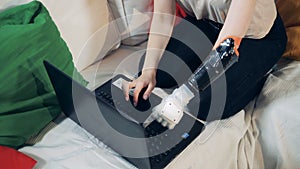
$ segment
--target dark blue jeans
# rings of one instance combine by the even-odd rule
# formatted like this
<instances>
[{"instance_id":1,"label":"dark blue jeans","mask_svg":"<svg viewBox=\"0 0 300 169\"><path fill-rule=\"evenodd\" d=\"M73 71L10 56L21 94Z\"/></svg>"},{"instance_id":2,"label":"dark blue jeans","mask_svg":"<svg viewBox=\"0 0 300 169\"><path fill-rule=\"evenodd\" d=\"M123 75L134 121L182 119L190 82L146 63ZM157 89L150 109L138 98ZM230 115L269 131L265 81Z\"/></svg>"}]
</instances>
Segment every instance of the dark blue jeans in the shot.
<instances>
[{"instance_id":1,"label":"dark blue jeans","mask_svg":"<svg viewBox=\"0 0 300 169\"><path fill-rule=\"evenodd\" d=\"M225 96L223 105L212 104L212 87L206 88L203 92L199 93L200 100L193 102L199 109L198 118L208 121L223 118L227 118L235 114L245 107L260 91L266 78L266 74L272 69L283 53L285 49L287 40L285 29L280 16L278 15L269 33L263 39L254 39L244 38L241 43L239 49L240 56L239 61L226 71L223 78L220 78L213 82L215 87L213 88L214 92L214 97L221 95ZM174 28L173 35L159 64L157 75L157 87L168 88L176 87L185 82L196 69L201 65L201 61L207 56L211 49L212 45L216 41L222 25L206 19L196 20L196 18L189 16ZM227 80L224 87L224 77ZM214 111L209 110L214 109Z\"/></svg>"}]
</instances>

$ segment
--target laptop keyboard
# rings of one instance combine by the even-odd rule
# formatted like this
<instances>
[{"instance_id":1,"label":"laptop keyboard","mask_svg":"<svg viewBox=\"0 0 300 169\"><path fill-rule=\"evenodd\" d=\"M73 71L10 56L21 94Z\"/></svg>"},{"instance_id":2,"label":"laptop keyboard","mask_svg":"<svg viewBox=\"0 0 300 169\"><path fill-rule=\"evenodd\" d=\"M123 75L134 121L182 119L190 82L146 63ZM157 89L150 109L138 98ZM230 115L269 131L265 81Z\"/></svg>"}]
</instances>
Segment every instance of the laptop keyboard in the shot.
<instances>
[{"instance_id":1,"label":"laptop keyboard","mask_svg":"<svg viewBox=\"0 0 300 169\"><path fill-rule=\"evenodd\" d=\"M170 138L167 133L161 133L167 128L161 129L163 130L158 131L151 127L150 126L152 125L149 125L149 126L145 128L147 140L148 150L150 154L158 154L155 152L159 152L161 149L165 149L166 145L164 145ZM150 157L151 162L159 163L169 156L169 155L172 150L173 149L170 149L166 151L157 155ZM153 125L161 125L157 123ZM164 127L160 126L158 126L162 128ZM156 123L155 121L154 123Z\"/></svg>"},{"instance_id":2,"label":"laptop keyboard","mask_svg":"<svg viewBox=\"0 0 300 169\"><path fill-rule=\"evenodd\" d=\"M199 123L195 123L194 119L188 116L184 116L181 121L173 130L169 130L156 121L154 121L148 126L144 130L144 135L147 139L147 147L149 154L154 156L149 157L150 163L152 169L163 168L169 164L179 153L183 151L185 147L191 143L201 132L203 124ZM106 83L102 87L95 90L95 94L97 98L113 109L121 113L125 113L141 125L140 122L147 118L151 112L152 107L160 103L161 98L154 94L150 96L149 104L153 104L148 110L141 112L132 107L131 103L125 101L123 93L119 87L120 91L114 90L113 96L117 96L112 98L110 89L111 90L113 86L110 81ZM134 117L138 114L140 116L146 116L141 118L137 117ZM175 145L170 148L170 144ZM186 128L191 125L191 128ZM191 108L197 108L196 106Z\"/></svg>"},{"instance_id":3,"label":"laptop keyboard","mask_svg":"<svg viewBox=\"0 0 300 169\"><path fill-rule=\"evenodd\" d=\"M162 133L168 129L164 127L163 127L158 123L155 121L147 127L145 129L145 134L148 139L147 140L148 150L150 154L154 154L155 152L159 152L160 150L165 148L164 144L168 143L169 138L167 133ZM115 109L117 108L114 106L122 106L120 105L121 103L117 100L113 100L111 95L108 93L104 91L96 90L95 93L97 98L100 99L112 108ZM159 163L163 161L169 154L174 148L171 149L157 155L150 157L151 164L152 163Z\"/></svg>"},{"instance_id":4,"label":"laptop keyboard","mask_svg":"<svg viewBox=\"0 0 300 169\"><path fill-rule=\"evenodd\" d=\"M102 100L103 101L111 107L113 107L115 110L114 102L111 95L103 91L96 91L95 93L97 98Z\"/></svg>"}]
</instances>

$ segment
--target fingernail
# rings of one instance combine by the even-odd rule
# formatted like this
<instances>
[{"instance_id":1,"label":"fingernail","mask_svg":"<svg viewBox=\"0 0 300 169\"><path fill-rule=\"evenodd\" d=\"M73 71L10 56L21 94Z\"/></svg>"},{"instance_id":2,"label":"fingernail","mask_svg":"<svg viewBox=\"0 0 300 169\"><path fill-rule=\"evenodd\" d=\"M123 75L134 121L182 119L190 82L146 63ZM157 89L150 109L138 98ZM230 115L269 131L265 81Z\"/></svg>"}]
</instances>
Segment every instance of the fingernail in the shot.
<instances>
[{"instance_id":1,"label":"fingernail","mask_svg":"<svg viewBox=\"0 0 300 169\"><path fill-rule=\"evenodd\" d=\"M135 101L134 104L135 108L137 105L137 103Z\"/></svg>"},{"instance_id":2,"label":"fingernail","mask_svg":"<svg viewBox=\"0 0 300 169\"><path fill-rule=\"evenodd\" d=\"M128 101L129 101L129 97L125 97L125 100Z\"/></svg>"},{"instance_id":3,"label":"fingernail","mask_svg":"<svg viewBox=\"0 0 300 169\"><path fill-rule=\"evenodd\" d=\"M146 100L148 99L148 95L143 95L143 99Z\"/></svg>"}]
</instances>

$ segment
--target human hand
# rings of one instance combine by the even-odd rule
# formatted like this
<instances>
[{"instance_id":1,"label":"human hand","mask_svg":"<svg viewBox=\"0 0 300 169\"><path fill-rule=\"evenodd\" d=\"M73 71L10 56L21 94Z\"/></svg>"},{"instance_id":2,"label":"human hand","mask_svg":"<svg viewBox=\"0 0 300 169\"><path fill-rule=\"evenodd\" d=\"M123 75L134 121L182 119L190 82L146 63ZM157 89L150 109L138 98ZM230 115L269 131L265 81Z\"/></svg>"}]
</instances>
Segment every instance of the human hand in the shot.
<instances>
[{"instance_id":1,"label":"human hand","mask_svg":"<svg viewBox=\"0 0 300 169\"><path fill-rule=\"evenodd\" d=\"M143 124L144 127L147 127L153 120L157 120L158 122L162 124L162 126L167 127L172 130L180 121L183 115L183 112L189 102L194 96L194 94L190 91L186 85L183 85L173 91L172 94L163 99L161 103L153 108L151 114L146 120Z\"/></svg>"},{"instance_id":2,"label":"human hand","mask_svg":"<svg viewBox=\"0 0 300 169\"><path fill-rule=\"evenodd\" d=\"M156 70L154 69L146 69L148 70L143 70L142 74L136 79L130 82L123 83L123 86L122 86L126 101L129 101L129 93L131 89L134 89L133 94L133 102L136 107L138 103L138 101L139 95L142 89L146 87L148 87L147 88L143 95L143 99L146 100L148 99L150 95L156 84Z\"/></svg>"}]
</instances>

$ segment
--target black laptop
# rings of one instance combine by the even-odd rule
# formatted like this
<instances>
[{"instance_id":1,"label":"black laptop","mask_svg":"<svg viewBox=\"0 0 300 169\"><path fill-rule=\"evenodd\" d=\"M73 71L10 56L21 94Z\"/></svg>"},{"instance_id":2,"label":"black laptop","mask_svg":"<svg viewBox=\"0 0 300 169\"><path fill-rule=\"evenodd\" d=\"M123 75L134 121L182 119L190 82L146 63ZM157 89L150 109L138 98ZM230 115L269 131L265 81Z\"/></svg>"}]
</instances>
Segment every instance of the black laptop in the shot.
<instances>
[{"instance_id":1,"label":"black laptop","mask_svg":"<svg viewBox=\"0 0 300 169\"><path fill-rule=\"evenodd\" d=\"M129 81L130 79L123 75L117 75L93 91L89 90L75 81L53 65L46 61L43 61L49 77L54 88L61 108L65 115L69 117L97 138L121 155L125 159L138 168L143 169L161 169L165 167L191 143L202 131L203 125L189 116L184 115L179 124L173 130L169 130L156 121L154 121L145 128L141 125L151 113L152 108L160 103L162 98L155 94L151 94L148 100L139 99L139 104L135 107L132 103L132 95L129 102L125 101L124 95L120 85L123 80ZM194 106L189 106L192 112ZM199 108L195 106L195 111Z\"/></svg>"}]
</instances>

